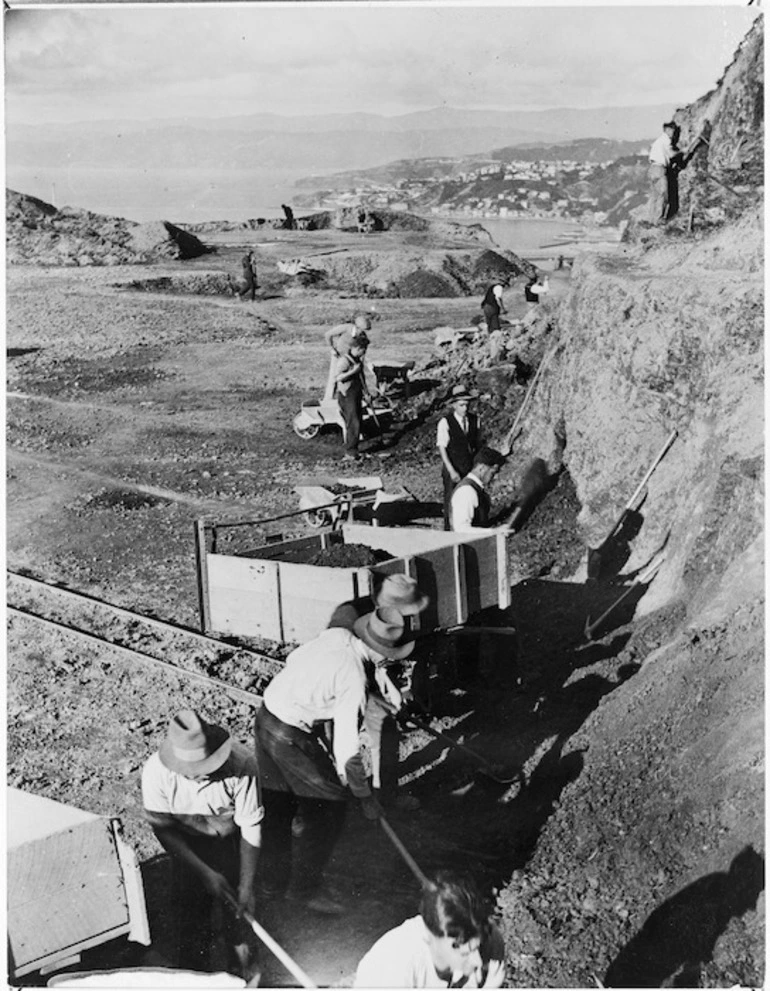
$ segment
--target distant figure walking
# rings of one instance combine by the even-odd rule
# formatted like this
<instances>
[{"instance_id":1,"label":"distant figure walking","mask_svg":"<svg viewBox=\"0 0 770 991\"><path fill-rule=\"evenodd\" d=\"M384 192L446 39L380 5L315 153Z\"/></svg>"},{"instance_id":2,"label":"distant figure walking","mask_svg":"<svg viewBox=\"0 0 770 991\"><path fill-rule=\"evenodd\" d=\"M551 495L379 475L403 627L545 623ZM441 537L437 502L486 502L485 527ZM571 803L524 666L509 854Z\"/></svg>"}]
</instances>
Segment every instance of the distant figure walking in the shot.
<instances>
[{"instance_id":1,"label":"distant figure walking","mask_svg":"<svg viewBox=\"0 0 770 991\"><path fill-rule=\"evenodd\" d=\"M294 217L292 208L288 205L282 204L281 208L285 214L285 218L283 222L283 229L290 230L296 229L296 221Z\"/></svg>"},{"instance_id":2,"label":"distant figure walking","mask_svg":"<svg viewBox=\"0 0 770 991\"><path fill-rule=\"evenodd\" d=\"M482 300L482 308L489 332L500 329L500 312L505 313L506 311L503 301L503 287L500 283L496 283L489 287Z\"/></svg>"},{"instance_id":3,"label":"distant figure walking","mask_svg":"<svg viewBox=\"0 0 770 991\"><path fill-rule=\"evenodd\" d=\"M251 300L255 301L255 294L258 287L257 278L256 257L253 250L249 250L247 254L242 258L242 280L241 287L237 294L239 300L243 300L246 296L250 295Z\"/></svg>"},{"instance_id":4,"label":"distant figure walking","mask_svg":"<svg viewBox=\"0 0 770 991\"><path fill-rule=\"evenodd\" d=\"M649 220L651 224L663 224L674 216L678 209L678 172L682 164L683 156L675 145L679 130L674 120L663 123L661 135L651 145L649 156L650 200L649 205Z\"/></svg>"}]
</instances>

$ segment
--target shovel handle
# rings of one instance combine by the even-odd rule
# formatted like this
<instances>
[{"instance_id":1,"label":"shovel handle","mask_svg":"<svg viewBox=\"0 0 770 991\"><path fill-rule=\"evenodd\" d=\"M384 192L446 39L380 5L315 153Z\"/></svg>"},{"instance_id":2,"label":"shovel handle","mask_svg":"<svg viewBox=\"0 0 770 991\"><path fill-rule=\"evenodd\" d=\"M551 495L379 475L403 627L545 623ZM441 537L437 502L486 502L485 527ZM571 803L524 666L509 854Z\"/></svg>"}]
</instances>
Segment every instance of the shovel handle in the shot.
<instances>
[{"instance_id":1,"label":"shovel handle","mask_svg":"<svg viewBox=\"0 0 770 991\"><path fill-rule=\"evenodd\" d=\"M471 756L494 778L491 766L487 760L466 745L459 743L448 736L436 730L427 722L417 717L410 714L405 714L404 718L446 744L451 747L459 750Z\"/></svg>"},{"instance_id":2,"label":"shovel handle","mask_svg":"<svg viewBox=\"0 0 770 991\"><path fill-rule=\"evenodd\" d=\"M406 863L422 887L429 888L431 883L421 869L394 831L385 817L382 814L379 818L380 824L386 834Z\"/></svg>"},{"instance_id":3,"label":"shovel handle","mask_svg":"<svg viewBox=\"0 0 770 991\"><path fill-rule=\"evenodd\" d=\"M243 918L263 944L267 947L300 984L304 988L314 989L318 987L308 976L248 911L242 909L234 899L226 898L227 902L236 914Z\"/></svg>"},{"instance_id":4,"label":"shovel handle","mask_svg":"<svg viewBox=\"0 0 770 991\"><path fill-rule=\"evenodd\" d=\"M626 505L626 509L630 509L634 504L639 495L648 482L653 473L675 440L679 432L675 429L672 431L663 447L646 473Z\"/></svg>"}]
</instances>

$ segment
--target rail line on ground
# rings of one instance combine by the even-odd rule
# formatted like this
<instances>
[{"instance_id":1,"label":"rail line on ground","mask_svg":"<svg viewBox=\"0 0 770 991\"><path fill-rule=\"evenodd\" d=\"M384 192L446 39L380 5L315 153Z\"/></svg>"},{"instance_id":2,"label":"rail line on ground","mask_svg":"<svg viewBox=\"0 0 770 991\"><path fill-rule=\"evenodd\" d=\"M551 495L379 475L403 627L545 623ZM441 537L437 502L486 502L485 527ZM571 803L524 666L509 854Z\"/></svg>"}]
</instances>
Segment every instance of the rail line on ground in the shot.
<instances>
[{"instance_id":1,"label":"rail line on ground","mask_svg":"<svg viewBox=\"0 0 770 991\"><path fill-rule=\"evenodd\" d=\"M232 644L182 625L161 620L115 605L104 600L8 569L7 608L9 615L25 617L67 635L72 635L114 651L130 660L152 665L228 693L239 701L255 706L261 705L263 687L282 668L282 661L238 644ZM181 663L162 659L157 653L180 657ZM233 684L216 675L228 674L242 684Z\"/></svg>"}]
</instances>

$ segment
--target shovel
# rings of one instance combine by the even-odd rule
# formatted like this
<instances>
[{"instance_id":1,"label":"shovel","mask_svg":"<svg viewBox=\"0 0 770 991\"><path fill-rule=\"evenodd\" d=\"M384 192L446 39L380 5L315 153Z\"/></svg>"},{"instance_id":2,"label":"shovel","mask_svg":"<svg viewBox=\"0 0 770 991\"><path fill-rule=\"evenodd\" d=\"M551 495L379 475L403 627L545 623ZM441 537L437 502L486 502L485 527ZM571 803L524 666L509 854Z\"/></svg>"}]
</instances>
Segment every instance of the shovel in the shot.
<instances>
[{"instance_id":1,"label":"shovel","mask_svg":"<svg viewBox=\"0 0 770 991\"><path fill-rule=\"evenodd\" d=\"M550 352L542 359L538 368L531 382L515 418L512 426L505 438L502 447L502 452L508 456L515 440L518 435L519 429L519 424L533 394L540 377L545 368L555 353L559 345Z\"/></svg>"},{"instance_id":2,"label":"shovel","mask_svg":"<svg viewBox=\"0 0 770 991\"><path fill-rule=\"evenodd\" d=\"M235 899L226 896L225 900L232 910L246 922L260 941L268 948L299 983L302 987L313 989L318 987L293 960L288 954L269 934L249 912L241 908Z\"/></svg>"},{"instance_id":3,"label":"shovel","mask_svg":"<svg viewBox=\"0 0 770 991\"><path fill-rule=\"evenodd\" d=\"M429 888L431 883L421 869L399 838L387 820L384 815L379 815L379 821L380 825L418 881L423 888Z\"/></svg>"},{"instance_id":4,"label":"shovel","mask_svg":"<svg viewBox=\"0 0 770 991\"><path fill-rule=\"evenodd\" d=\"M522 774L520 768L511 774L507 774L493 765L483 757L472 749L455 741L450 737L436 730L427 722L411 714L399 714L399 719L412 724L422 729L451 748L458 750L473 758L479 764L481 773L500 784L510 784L519 779Z\"/></svg>"},{"instance_id":5,"label":"shovel","mask_svg":"<svg viewBox=\"0 0 770 991\"><path fill-rule=\"evenodd\" d=\"M589 579L599 577L602 567L602 551L622 528L642 491L649 481L653 473L676 439L678 432L675 428L669 436L663 447L644 476L631 497L625 505L621 514L605 539L599 547L588 549L587 574Z\"/></svg>"},{"instance_id":6,"label":"shovel","mask_svg":"<svg viewBox=\"0 0 770 991\"><path fill-rule=\"evenodd\" d=\"M592 640L595 632L614 609L633 591L636 586L648 583L655 575L665 559L666 558L662 557L656 562L655 562L637 576L626 590L595 622L591 623L589 615L586 621L584 632L586 639Z\"/></svg>"}]
</instances>

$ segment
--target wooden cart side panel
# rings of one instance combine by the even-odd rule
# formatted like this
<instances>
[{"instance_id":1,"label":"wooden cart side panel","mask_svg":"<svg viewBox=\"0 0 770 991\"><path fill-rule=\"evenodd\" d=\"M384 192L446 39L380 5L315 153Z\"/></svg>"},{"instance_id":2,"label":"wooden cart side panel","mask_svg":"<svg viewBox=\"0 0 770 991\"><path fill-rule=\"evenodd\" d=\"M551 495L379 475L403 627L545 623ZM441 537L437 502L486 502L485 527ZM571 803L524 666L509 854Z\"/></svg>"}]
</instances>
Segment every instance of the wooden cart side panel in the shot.
<instances>
[{"instance_id":1,"label":"wooden cart side panel","mask_svg":"<svg viewBox=\"0 0 770 991\"><path fill-rule=\"evenodd\" d=\"M285 540L251 549L238 556L256 560L280 560L289 554L300 554L309 557L318 552L322 549L321 534L291 540Z\"/></svg>"},{"instance_id":2,"label":"wooden cart side panel","mask_svg":"<svg viewBox=\"0 0 770 991\"><path fill-rule=\"evenodd\" d=\"M462 613L462 602L458 600L458 586L456 563L457 553L452 545L415 555L412 560L412 575L416 578L419 588L430 597L430 603L420 618L420 627L424 630L457 625L458 620L458 611Z\"/></svg>"},{"instance_id":3,"label":"wooden cart side panel","mask_svg":"<svg viewBox=\"0 0 770 991\"><path fill-rule=\"evenodd\" d=\"M276 562L221 555L208 554L206 559L209 595L209 608L211 631L218 634L263 637L281 642L284 638L278 580L278 570L280 565Z\"/></svg>"},{"instance_id":4,"label":"wooden cart side panel","mask_svg":"<svg viewBox=\"0 0 770 991\"><path fill-rule=\"evenodd\" d=\"M305 642L315 637L326 628L336 606L357 596L357 569L323 567L281 562L279 566L280 591L284 633L283 638L286 642ZM368 594L367 588L361 594Z\"/></svg>"},{"instance_id":5,"label":"wooden cart side panel","mask_svg":"<svg viewBox=\"0 0 770 991\"><path fill-rule=\"evenodd\" d=\"M480 540L469 541L463 544L462 553L467 599L467 615L471 615L483 609L500 605L500 589L498 547L497 535L493 534Z\"/></svg>"},{"instance_id":6,"label":"wooden cart side panel","mask_svg":"<svg viewBox=\"0 0 770 991\"><path fill-rule=\"evenodd\" d=\"M363 524L347 523L341 527L346 543L360 543L375 549L382 549L397 557L419 554L458 543L466 543L468 534L414 527L371 527Z\"/></svg>"},{"instance_id":7,"label":"wooden cart side panel","mask_svg":"<svg viewBox=\"0 0 770 991\"><path fill-rule=\"evenodd\" d=\"M13 848L8 854L8 932L15 970L19 974L25 969L37 969L37 962L100 936L109 940L117 929L128 928L129 915L120 863L115 849L109 819L96 819Z\"/></svg>"}]
</instances>

